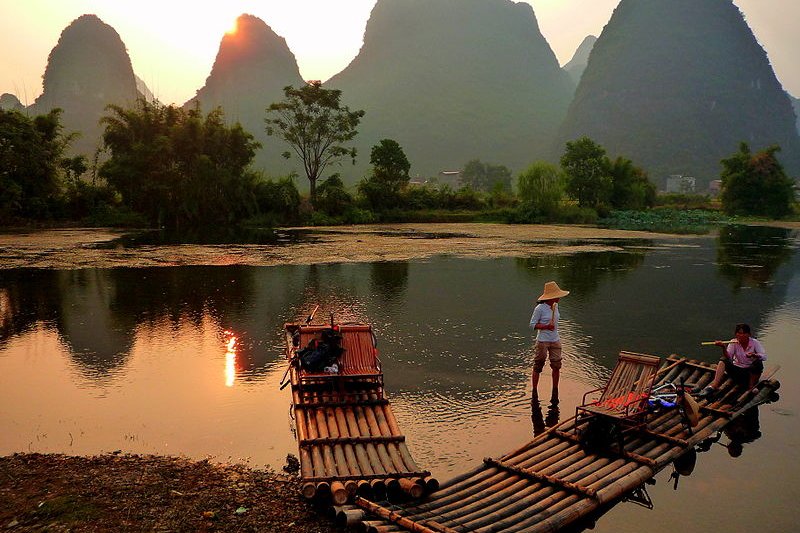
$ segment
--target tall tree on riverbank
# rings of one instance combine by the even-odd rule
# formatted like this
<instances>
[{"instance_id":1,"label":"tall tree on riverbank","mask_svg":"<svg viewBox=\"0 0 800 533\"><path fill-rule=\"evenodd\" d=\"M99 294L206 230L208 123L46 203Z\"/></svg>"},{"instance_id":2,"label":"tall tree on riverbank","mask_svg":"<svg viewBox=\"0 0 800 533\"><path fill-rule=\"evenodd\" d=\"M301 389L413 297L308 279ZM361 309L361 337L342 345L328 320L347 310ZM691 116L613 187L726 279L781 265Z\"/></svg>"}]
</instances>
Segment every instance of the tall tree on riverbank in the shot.
<instances>
[{"instance_id":1,"label":"tall tree on riverbank","mask_svg":"<svg viewBox=\"0 0 800 533\"><path fill-rule=\"evenodd\" d=\"M580 207L596 208L604 204L609 198L612 186L608 171L608 160L605 149L588 137L582 137L574 141L566 143L566 149L560 161L566 176L566 190L568 194L577 200Z\"/></svg>"},{"instance_id":2,"label":"tall tree on riverbank","mask_svg":"<svg viewBox=\"0 0 800 533\"><path fill-rule=\"evenodd\" d=\"M316 197L316 182L328 166L340 162L348 156L355 164L356 148L343 146L357 135L357 127L364 114L364 110L352 111L346 106L340 104L341 91L324 89L320 81L311 81L299 89L289 86L284 88L285 97L283 101L271 104L267 109L266 131L269 136L275 135L284 140L301 159L310 185L310 193L312 204ZM283 152L284 157L289 158L290 152Z\"/></svg>"},{"instance_id":3,"label":"tall tree on riverbank","mask_svg":"<svg viewBox=\"0 0 800 533\"><path fill-rule=\"evenodd\" d=\"M723 170L721 175L722 183L721 199L723 208L727 214L766 216L774 218L781 218L791 213L794 200L794 182L786 174L776 155L781 147L773 146L753 154L747 143L741 143L739 151L728 158L722 160Z\"/></svg>"},{"instance_id":4,"label":"tall tree on riverbank","mask_svg":"<svg viewBox=\"0 0 800 533\"><path fill-rule=\"evenodd\" d=\"M239 124L226 126L222 110L217 108L205 116L198 107L187 110L140 99L134 108L109 106L110 114L102 119L105 126L104 141L111 153L111 158L102 165L99 173L122 194L124 203L132 209L145 215L151 224L176 228L234 222L254 212L256 208L254 192L256 177L248 168L259 145Z\"/></svg>"}]
</instances>

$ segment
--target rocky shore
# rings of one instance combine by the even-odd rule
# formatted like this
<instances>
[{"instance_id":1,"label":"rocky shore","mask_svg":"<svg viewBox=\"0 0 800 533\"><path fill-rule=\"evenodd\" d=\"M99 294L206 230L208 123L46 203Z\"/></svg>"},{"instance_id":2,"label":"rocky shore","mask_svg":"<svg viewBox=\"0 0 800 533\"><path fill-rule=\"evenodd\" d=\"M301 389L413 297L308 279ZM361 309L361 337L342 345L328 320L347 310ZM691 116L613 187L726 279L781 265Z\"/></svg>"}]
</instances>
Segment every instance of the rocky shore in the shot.
<instances>
[{"instance_id":1,"label":"rocky shore","mask_svg":"<svg viewBox=\"0 0 800 533\"><path fill-rule=\"evenodd\" d=\"M86 457L33 453L0 457L0 530L13 532L32 531L75 532L135 531L182 532L272 532L331 533L336 531L332 522L300 496L297 478L286 474L252 469L242 465L216 464L206 461L191 461L183 458L116 454Z\"/></svg>"}]
</instances>

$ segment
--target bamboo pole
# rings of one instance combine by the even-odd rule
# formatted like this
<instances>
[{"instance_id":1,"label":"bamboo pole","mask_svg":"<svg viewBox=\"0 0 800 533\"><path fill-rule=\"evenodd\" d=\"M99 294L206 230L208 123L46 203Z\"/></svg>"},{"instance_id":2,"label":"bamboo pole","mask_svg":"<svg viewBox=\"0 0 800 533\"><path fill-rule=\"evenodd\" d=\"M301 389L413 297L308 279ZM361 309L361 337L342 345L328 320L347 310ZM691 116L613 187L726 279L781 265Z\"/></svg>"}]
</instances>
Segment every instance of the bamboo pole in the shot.
<instances>
[{"instance_id":1,"label":"bamboo pole","mask_svg":"<svg viewBox=\"0 0 800 533\"><path fill-rule=\"evenodd\" d=\"M415 533L441 533L405 518L396 512L385 508L362 498L356 498L355 502L358 506L371 513L385 519L395 523L406 529Z\"/></svg>"},{"instance_id":2,"label":"bamboo pole","mask_svg":"<svg viewBox=\"0 0 800 533\"><path fill-rule=\"evenodd\" d=\"M346 462L351 475L361 476L365 474L357 457L355 451L353 444L349 443L343 446ZM337 425L338 435L343 437L358 436L356 435L351 435L349 426L348 426L343 408L335 408L335 413Z\"/></svg>"},{"instance_id":3,"label":"bamboo pole","mask_svg":"<svg viewBox=\"0 0 800 533\"><path fill-rule=\"evenodd\" d=\"M327 477L325 462L319 446L313 445L311 447L311 453L314 475L314 477L320 478ZM313 416L306 416L307 427L306 425L308 437L312 439L318 437L316 426L313 421Z\"/></svg>"},{"instance_id":4,"label":"bamboo pole","mask_svg":"<svg viewBox=\"0 0 800 533\"><path fill-rule=\"evenodd\" d=\"M369 463L372 469L375 474L385 474L387 471L383 464L373 443L368 442L363 445L369 459ZM363 409L358 406L353 406L352 413L354 421L359 429L360 436L367 437L371 436L370 431L363 413Z\"/></svg>"},{"instance_id":5,"label":"bamboo pole","mask_svg":"<svg viewBox=\"0 0 800 533\"><path fill-rule=\"evenodd\" d=\"M336 524L340 527L351 527L356 525L362 521L366 516L366 512L362 509L356 508L354 509L341 509L336 515Z\"/></svg>"},{"instance_id":6,"label":"bamboo pole","mask_svg":"<svg viewBox=\"0 0 800 533\"><path fill-rule=\"evenodd\" d=\"M360 469L365 475L370 476L376 473L373 468L367 452L367 447L360 443L353 445L353 447L357 460ZM349 434L352 436L362 436L356 420L352 407L347 407L344 411L344 415Z\"/></svg>"},{"instance_id":7,"label":"bamboo pole","mask_svg":"<svg viewBox=\"0 0 800 533\"><path fill-rule=\"evenodd\" d=\"M386 468L387 472L401 472L405 470L405 466L398 454L391 454L389 448L385 443L375 443L378 453ZM384 436L379 425L373 409L368 408L364 408L365 416L372 435L375 436Z\"/></svg>"}]
</instances>

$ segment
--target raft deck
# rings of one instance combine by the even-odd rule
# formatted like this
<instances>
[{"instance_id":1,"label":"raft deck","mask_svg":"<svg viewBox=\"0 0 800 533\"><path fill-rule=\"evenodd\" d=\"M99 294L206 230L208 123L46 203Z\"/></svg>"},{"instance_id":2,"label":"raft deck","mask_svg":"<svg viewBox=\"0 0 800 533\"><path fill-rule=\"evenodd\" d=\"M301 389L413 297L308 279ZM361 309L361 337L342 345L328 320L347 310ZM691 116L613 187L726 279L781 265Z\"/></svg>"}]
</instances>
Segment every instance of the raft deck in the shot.
<instances>
[{"instance_id":1,"label":"raft deck","mask_svg":"<svg viewBox=\"0 0 800 533\"><path fill-rule=\"evenodd\" d=\"M622 451L615 447L597 451L586 449L578 437L587 420L570 418L516 450L496 459L487 458L477 468L442 484L441 488L420 501L397 505L357 498L355 511L350 508L340 510L338 520L349 525L359 522L363 531L411 531L425 533L473 532L535 533L556 531L601 511L639 487L680 456L725 427L729 422L751 408L765 402L780 383L770 380L760 382L757 393L743 393L728 379L714 400L700 400L700 421L691 430L678 409L670 409L651 414L643 430L625 433ZM712 381L716 366L671 355L660 372L656 383L693 383L703 387Z\"/></svg>"},{"instance_id":2,"label":"raft deck","mask_svg":"<svg viewBox=\"0 0 800 533\"><path fill-rule=\"evenodd\" d=\"M410 453L383 388L383 377L374 335L369 325L357 324L336 325L343 350L339 360L339 371L335 373L308 373L297 364L297 353L330 325L285 324L287 355L299 451L303 495L307 498L330 497L337 506L358 496L380 501L407 495L418 497L439 487L428 471L419 468Z\"/></svg>"}]
</instances>

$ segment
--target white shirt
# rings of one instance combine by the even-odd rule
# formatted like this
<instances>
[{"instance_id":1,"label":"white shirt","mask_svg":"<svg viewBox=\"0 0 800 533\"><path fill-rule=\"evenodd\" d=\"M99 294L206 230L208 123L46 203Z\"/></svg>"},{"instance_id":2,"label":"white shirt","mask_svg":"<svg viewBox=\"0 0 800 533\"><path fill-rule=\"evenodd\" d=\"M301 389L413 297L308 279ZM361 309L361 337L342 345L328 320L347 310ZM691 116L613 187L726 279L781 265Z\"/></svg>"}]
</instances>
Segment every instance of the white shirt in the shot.
<instances>
[{"instance_id":1,"label":"white shirt","mask_svg":"<svg viewBox=\"0 0 800 533\"><path fill-rule=\"evenodd\" d=\"M726 352L732 363L736 366L742 368L748 368L757 360L765 361L767 358L764 348L757 339L750 337L747 347L743 347L735 338L728 346ZM751 356L755 355L755 357L748 357L748 353Z\"/></svg>"},{"instance_id":2,"label":"white shirt","mask_svg":"<svg viewBox=\"0 0 800 533\"><path fill-rule=\"evenodd\" d=\"M535 329L536 323L546 325L550 323L553 316L553 312L551 306L545 303L540 303L535 308L530 321L530 327ZM558 331L558 323L560 315L557 305L555 313L554 330L536 329L537 333L537 340L544 342L560 342L560 337Z\"/></svg>"}]
</instances>

